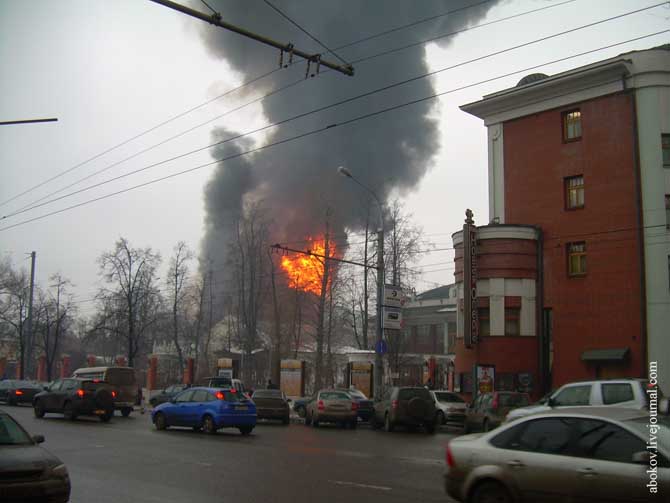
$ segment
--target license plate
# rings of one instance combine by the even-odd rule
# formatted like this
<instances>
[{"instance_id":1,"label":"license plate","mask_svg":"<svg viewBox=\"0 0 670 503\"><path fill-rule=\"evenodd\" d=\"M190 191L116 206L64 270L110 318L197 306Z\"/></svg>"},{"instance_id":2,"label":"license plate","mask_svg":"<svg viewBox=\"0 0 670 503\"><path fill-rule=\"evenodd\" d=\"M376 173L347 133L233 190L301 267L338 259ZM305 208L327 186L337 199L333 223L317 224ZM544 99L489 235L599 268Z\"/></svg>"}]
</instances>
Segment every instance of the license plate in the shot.
<instances>
[{"instance_id":1,"label":"license plate","mask_svg":"<svg viewBox=\"0 0 670 503\"><path fill-rule=\"evenodd\" d=\"M237 410L248 410L248 406L244 405L239 405L234 408Z\"/></svg>"},{"instance_id":2,"label":"license plate","mask_svg":"<svg viewBox=\"0 0 670 503\"><path fill-rule=\"evenodd\" d=\"M95 416L96 415L102 415L106 414L106 411L101 409L98 409L94 411Z\"/></svg>"}]
</instances>

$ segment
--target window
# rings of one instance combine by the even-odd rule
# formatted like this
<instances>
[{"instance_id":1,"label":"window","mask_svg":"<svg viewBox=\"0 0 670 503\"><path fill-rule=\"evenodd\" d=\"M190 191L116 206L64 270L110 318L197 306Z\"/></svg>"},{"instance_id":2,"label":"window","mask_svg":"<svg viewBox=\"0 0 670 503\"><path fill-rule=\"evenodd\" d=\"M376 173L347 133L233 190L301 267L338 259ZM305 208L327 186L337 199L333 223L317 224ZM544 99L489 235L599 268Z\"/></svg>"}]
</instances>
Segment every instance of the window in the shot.
<instances>
[{"instance_id":1,"label":"window","mask_svg":"<svg viewBox=\"0 0 670 503\"><path fill-rule=\"evenodd\" d=\"M584 207L584 182L583 175L576 176L565 178L565 205L566 209L578 209Z\"/></svg>"},{"instance_id":2,"label":"window","mask_svg":"<svg viewBox=\"0 0 670 503\"><path fill-rule=\"evenodd\" d=\"M662 148L663 168L670 168L670 134L662 134Z\"/></svg>"},{"instance_id":3,"label":"window","mask_svg":"<svg viewBox=\"0 0 670 503\"><path fill-rule=\"evenodd\" d=\"M178 402L189 402L194 392L192 390L188 390L183 392L176 396L175 401Z\"/></svg>"},{"instance_id":4,"label":"window","mask_svg":"<svg viewBox=\"0 0 670 503\"><path fill-rule=\"evenodd\" d=\"M516 336L520 335L520 308L505 308L505 335Z\"/></svg>"},{"instance_id":5,"label":"window","mask_svg":"<svg viewBox=\"0 0 670 503\"><path fill-rule=\"evenodd\" d=\"M490 336L490 312L489 308L479 308L478 310L479 332L479 336Z\"/></svg>"},{"instance_id":6,"label":"window","mask_svg":"<svg viewBox=\"0 0 670 503\"><path fill-rule=\"evenodd\" d=\"M190 400L192 402L203 402L207 401L207 396L209 395L208 391L204 390L195 390Z\"/></svg>"},{"instance_id":7,"label":"window","mask_svg":"<svg viewBox=\"0 0 670 503\"><path fill-rule=\"evenodd\" d=\"M581 276L586 275L586 249L585 242L577 242L573 243L569 243L567 247L568 249L568 276Z\"/></svg>"},{"instance_id":8,"label":"window","mask_svg":"<svg viewBox=\"0 0 670 503\"><path fill-rule=\"evenodd\" d=\"M569 420L561 418L541 419L527 422L517 428L513 428L515 434L513 435L503 433L495 438L494 446L508 449L549 454L569 455L570 451L572 434L572 427Z\"/></svg>"},{"instance_id":9,"label":"window","mask_svg":"<svg viewBox=\"0 0 670 503\"><path fill-rule=\"evenodd\" d=\"M564 142L579 140L582 135L581 113L579 109L568 111L563 113L563 138Z\"/></svg>"},{"instance_id":10,"label":"window","mask_svg":"<svg viewBox=\"0 0 670 503\"><path fill-rule=\"evenodd\" d=\"M578 385L565 388L561 390L553 397L555 405L560 406L588 406L590 402L591 385Z\"/></svg>"},{"instance_id":11,"label":"window","mask_svg":"<svg viewBox=\"0 0 670 503\"><path fill-rule=\"evenodd\" d=\"M603 461L633 463L632 458L634 453L645 451L645 442L628 432L615 425L601 421L582 419L577 419L575 424L580 433L578 437L576 452L578 456L598 459Z\"/></svg>"},{"instance_id":12,"label":"window","mask_svg":"<svg viewBox=\"0 0 670 503\"><path fill-rule=\"evenodd\" d=\"M634 400L634 396L632 386L627 383L609 383L607 384L602 384L603 403L607 405L615 404Z\"/></svg>"}]
</instances>

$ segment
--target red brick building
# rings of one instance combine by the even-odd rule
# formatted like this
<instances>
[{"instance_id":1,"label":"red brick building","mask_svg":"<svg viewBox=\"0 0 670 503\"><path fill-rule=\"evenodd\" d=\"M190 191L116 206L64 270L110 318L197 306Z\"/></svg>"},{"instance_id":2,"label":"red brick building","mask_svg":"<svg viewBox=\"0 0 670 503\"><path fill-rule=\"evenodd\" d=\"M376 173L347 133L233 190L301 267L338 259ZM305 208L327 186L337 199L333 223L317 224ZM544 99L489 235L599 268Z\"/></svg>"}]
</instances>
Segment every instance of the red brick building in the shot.
<instances>
[{"instance_id":1,"label":"red brick building","mask_svg":"<svg viewBox=\"0 0 670 503\"><path fill-rule=\"evenodd\" d=\"M475 364L495 365L496 388L505 389L529 385L535 396L573 380L624 376L647 377L650 361L657 361L661 388L670 393L670 244L669 220L670 168L663 159L670 156L670 46L630 53L553 76L535 74L522 79L517 86L461 107L465 111L483 119L488 129L490 225L477 227L477 289L480 341L467 349L460 322L455 365L465 392L472 387L472 369ZM456 281L463 296L463 232L453 234L456 251Z\"/></svg>"}]
</instances>

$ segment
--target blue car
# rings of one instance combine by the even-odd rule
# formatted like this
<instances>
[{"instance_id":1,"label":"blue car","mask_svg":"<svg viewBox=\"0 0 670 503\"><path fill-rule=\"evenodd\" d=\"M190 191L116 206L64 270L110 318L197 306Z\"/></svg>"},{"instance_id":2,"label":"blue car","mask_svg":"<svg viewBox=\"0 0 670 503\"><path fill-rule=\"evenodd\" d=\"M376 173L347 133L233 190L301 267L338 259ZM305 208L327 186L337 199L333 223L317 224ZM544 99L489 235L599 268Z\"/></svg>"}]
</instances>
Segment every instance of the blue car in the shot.
<instances>
[{"instance_id":1,"label":"blue car","mask_svg":"<svg viewBox=\"0 0 670 503\"><path fill-rule=\"evenodd\" d=\"M218 429L227 427L238 428L243 435L249 435L256 425L257 417L255 404L244 395L238 392L234 388L228 389L201 387L194 387L181 392L169 401L159 405L152 410L152 420L157 430L164 430L170 426L189 427L213 435Z\"/></svg>"}]
</instances>

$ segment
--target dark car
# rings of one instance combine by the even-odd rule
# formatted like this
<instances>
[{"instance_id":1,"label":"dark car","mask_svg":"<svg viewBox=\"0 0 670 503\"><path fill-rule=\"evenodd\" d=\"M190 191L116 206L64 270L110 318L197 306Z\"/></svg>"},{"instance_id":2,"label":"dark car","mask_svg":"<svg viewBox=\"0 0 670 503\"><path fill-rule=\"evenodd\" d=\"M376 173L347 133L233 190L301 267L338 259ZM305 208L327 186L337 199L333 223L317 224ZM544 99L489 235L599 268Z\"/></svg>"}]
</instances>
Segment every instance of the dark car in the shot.
<instances>
[{"instance_id":1,"label":"dark car","mask_svg":"<svg viewBox=\"0 0 670 503\"><path fill-rule=\"evenodd\" d=\"M249 435L255 426L257 418L255 404L243 394L238 392L235 388L226 389L199 387L194 387L181 392L170 401L157 406L152 412L152 420L157 430L164 430L170 426L189 427L213 435L218 429L227 427L238 428L243 435Z\"/></svg>"},{"instance_id":2,"label":"dark car","mask_svg":"<svg viewBox=\"0 0 670 503\"><path fill-rule=\"evenodd\" d=\"M22 403L32 403L33 397L44 389L38 385L30 381L22 380L4 380L0 382L0 401L4 401L9 405L16 405Z\"/></svg>"},{"instance_id":3,"label":"dark car","mask_svg":"<svg viewBox=\"0 0 670 503\"><path fill-rule=\"evenodd\" d=\"M374 413L374 402L368 399L365 394L358 390L350 389L346 390L354 402L355 401L358 405L358 418L365 422L370 421Z\"/></svg>"},{"instance_id":4,"label":"dark car","mask_svg":"<svg viewBox=\"0 0 670 503\"><path fill-rule=\"evenodd\" d=\"M169 401L173 398L179 393L190 387L190 384L176 384L167 387L158 394L150 399L149 401L152 407L156 407L156 406Z\"/></svg>"},{"instance_id":5,"label":"dark car","mask_svg":"<svg viewBox=\"0 0 670 503\"><path fill-rule=\"evenodd\" d=\"M519 407L529 406L530 398L527 393L498 391L496 392L480 394L470 405L467 409L464 427L466 433L473 431L482 431L486 432L498 426L504 421L506 416L510 411Z\"/></svg>"},{"instance_id":6,"label":"dark car","mask_svg":"<svg viewBox=\"0 0 670 503\"><path fill-rule=\"evenodd\" d=\"M398 424L411 428L422 426L426 432L431 434L435 432L437 417L434 399L426 387L394 387L386 390L381 401L374 404L374 415L371 422L374 429L383 425L385 430L391 432Z\"/></svg>"},{"instance_id":7,"label":"dark car","mask_svg":"<svg viewBox=\"0 0 670 503\"><path fill-rule=\"evenodd\" d=\"M295 399L293 402L293 409L301 418L305 418L306 414L306 409L307 403L309 400L309 398L298 398L300 399Z\"/></svg>"},{"instance_id":8,"label":"dark car","mask_svg":"<svg viewBox=\"0 0 670 503\"><path fill-rule=\"evenodd\" d=\"M253 393L252 399L256 406L257 419L271 419L280 420L287 425L290 421L290 410L289 401L283 392L279 390L266 389L268 390L258 390Z\"/></svg>"},{"instance_id":9,"label":"dark car","mask_svg":"<svg viewBox=\"0 0 670 503\"><path fill-rule=\"evenodd\" d=\"M62 461L46 450L37 445L45 440L41 435L31 436L8 414L0 410L0 500L8 502L35 501L51 503L63 503L68 502L71 488L68 471Z\"/></svg>"},{"instance_id":10,"label":"dark car","mask_svg":"<svg viewBox=\"0 0 670 503\"><path fill-rule=\"evenodd\" d=\"M38 418L42 418L47 413L61 413L70 420L74 420L79 416L98 416L102 422L108 422L114 414L114 401L116 393L108 383L85 379L69 378L55 381L45 390L34 396L33 403L34 414Z\"/></svg>"}]
</instances>

